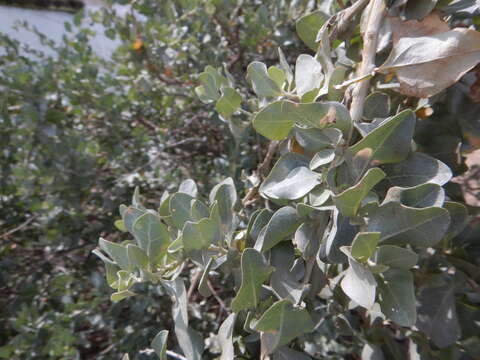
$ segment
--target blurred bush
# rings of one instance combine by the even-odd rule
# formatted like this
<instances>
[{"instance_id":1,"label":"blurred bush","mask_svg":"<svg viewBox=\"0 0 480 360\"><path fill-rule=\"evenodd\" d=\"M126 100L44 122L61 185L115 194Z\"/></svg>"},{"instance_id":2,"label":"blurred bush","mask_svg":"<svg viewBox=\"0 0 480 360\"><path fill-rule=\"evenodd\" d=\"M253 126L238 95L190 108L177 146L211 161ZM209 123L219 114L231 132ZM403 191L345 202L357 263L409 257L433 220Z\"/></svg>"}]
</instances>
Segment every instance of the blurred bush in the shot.
<instances>
[{"instance_id":1,"label":"blurred bush","mask_svg":"<svg viewBox=\"0 0 480 360\"><path fill-rule=\"evenodd\" d=\"M171 310L154 296L140 297L111 306L101 264L91 254L99 235L114 234L113 225L119 203L129 202L135 185L140 185L150 199L158 198L168 184L176 185L183 178L194 177L203 191L208 191L221 177L232 176L239 181L241 168L248 170L254 168L262 154L261 140L239 119L229 125L223 122L212 108L200 103L194 93L195 73L202 71L207 64L225 64L244 92L248 91L243 77L247 64L258 57L271 62L276 61L276 48L281 45L294 58L303 48L295 36L294 23L300 15L311 10L315 2L280 0L266 2L251 0L138 0L130 4L126 1L109 2L100 11L76 14L74 22L65 24L66 33L61 44L56 44L38 29L31 28L45 47L54 51L54 57L33 49L4 34L0 34L0 90L0 294L0 320L0 359L119 359L122 352L144 349L157 331L166 326L164 313ZM92 24L102 24L105 35L120 44L110 59L98 57L90 42ZM116 9L117 4L129 6L129 11L121 16Z\"/></svg>"}]
</instances>

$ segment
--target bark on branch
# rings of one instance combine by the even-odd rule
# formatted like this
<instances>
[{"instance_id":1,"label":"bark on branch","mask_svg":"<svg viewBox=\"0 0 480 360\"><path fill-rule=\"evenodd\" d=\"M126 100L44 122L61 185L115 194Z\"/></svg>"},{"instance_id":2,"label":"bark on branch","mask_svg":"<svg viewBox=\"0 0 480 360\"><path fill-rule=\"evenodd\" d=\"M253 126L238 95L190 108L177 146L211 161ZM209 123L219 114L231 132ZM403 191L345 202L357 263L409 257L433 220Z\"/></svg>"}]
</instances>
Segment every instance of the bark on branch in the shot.
<instances>
[{"instance_id":1,"label":"bark on branch","mask_svg":"<svg viewBox=\"0 0 480 360\"><path fill-rule=\"evenodd\" d=\"M382 19L385 13L385 7L384 0L372 0L367 10L369 11L367 21L366 29L362 36L363 38L362 60L357 73L359 77L370 74L375 67L375 59L378 35ZM350 114L354 122L358 122L361 120L363 113L364 102L367 95L370 83L370 79L367 77L366 79L356 84L352 93L352 101L350 109Z\"/></svg>"}]
</instances>

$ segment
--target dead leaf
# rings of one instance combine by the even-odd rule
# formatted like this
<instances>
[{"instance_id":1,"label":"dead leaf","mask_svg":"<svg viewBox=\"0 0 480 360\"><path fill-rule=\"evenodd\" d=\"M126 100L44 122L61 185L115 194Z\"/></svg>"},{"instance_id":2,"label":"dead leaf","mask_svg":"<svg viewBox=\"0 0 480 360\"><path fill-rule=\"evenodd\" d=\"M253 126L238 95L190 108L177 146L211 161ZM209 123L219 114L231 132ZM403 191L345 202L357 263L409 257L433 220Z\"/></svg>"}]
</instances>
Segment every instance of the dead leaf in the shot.
<instances>
[{"instance_id":1,"label":"dead leaf","mask_svg":"<svg viewBox=\"0 0 480 360\"><path fill-rule=\"evenodd\" d=\"M327 125L334 124L336 121L336 108L333 106L331 106L328 111L327 113L319 122L322 127Z\"/></svg>"},{"instance_id":2,"label":"dead leaf","mask_svg":"<svg viewBox=\"0 0 480 360\"><path fill-rule=\"evenodd\" d=\"M140 39L136 39L132 46L132 47L134 51L139 51L143 50L144 44L142 40Z\"/></svg>"},{"instance_id":3,"label":"dead leaf","mask_svg":"<svg viewBox=\"0 0 480 360\"><path fill-rule=\"evenodd\" d=\"M289 151L295 153L300 154L304 154L305 152L304 148L294 139L290 139L289 143L288 144Z\"/></svg>"},{"instance_id":4,"label":"dead leaf","mask_svg":"<svg viewBox=\"0 0 480 360\"><path fill-rule=\"evenodd\" d=\"M480 66L476 65L478 66L474 69L474 72L476 77L476 81L471 85L469 95L472 101L478 103L480 102Z\"/></svg>"},{"instance_id":5,"label":"dead leaf","mask_svg":"<svg viewBox=\"0 0 480 360\"><path fill-rule=\"evenodd\" d=\"M414 20L404 21L399 17L389 16L387 18L392 32L393 42L395 45L402 37L418 37L439 34L450 30L449 24L442 20L438 12L433 12L420 21Z\"/></svg>"},{"instance_id":6,"label":"dead leaf","mask_svg":"<svg viewBox=\"0 0 480 360\"><path fill-rule=\"evenodd\" d=\"M404 95L424 98L432 96L457 82L464 74L480 62L480 32L471 29L457 28L449 31L429 36L413 37L401 37L394 46L387 60L377 71L384 73L395 72L400 84L399 92Z\"/></svg>"},{"instance_id":7,"label":"dead leaf","mask_svg":"<svg viewBox=\"0 0 480 360\"><path fill-rule=\"evenodd\" d=\"M415 113L418 118L422 118L422 119L430 117L433 113L434 112L432 108L430 107L423 107L415 111Z\"/></svg>"}]
</instances>

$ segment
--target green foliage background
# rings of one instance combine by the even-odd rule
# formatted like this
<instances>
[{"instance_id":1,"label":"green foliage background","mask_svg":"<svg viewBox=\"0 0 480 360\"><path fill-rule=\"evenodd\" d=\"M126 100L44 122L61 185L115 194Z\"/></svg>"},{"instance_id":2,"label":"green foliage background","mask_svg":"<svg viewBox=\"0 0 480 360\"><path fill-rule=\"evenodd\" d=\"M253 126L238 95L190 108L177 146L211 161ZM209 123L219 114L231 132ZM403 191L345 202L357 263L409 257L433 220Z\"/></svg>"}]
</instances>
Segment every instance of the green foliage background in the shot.
<instances>
[{"instance_id":1,"label":"green foliage background","mask_svg":"<svg viewBox=\"0 0 480 360\"><path fill-rule=\"evenodd\" d=\"M306 2L279 1L263 4L253 1L154 1L136 1L131 12L122 18L110 5L97 12L76 16L62 44L55 44L39 29L34 29L44 44L56 53L50 57L26 47L13 38L1 34L0 83L2 94L0 101L0 190L0 285L1 299L0 358L37 359L116 359L124 352L135 352L147 346L169 316L169 307L156 296L130 300L111 306L101 264L92 254L100 234L114 234L113 224L120 204L129 202L135 185L140 185L148 199L159 199L164 189L176 186L184 178L195 177L202 189L207 190L223 176L240 176L239 166L249 171L257 163L262 141L257 137L247 134L248 142L243 150L210 106L203 106L194 93L195 75L210 63L228 63L235 78L242 79L246 64L255 57L273 58L277 45L287 46L294 54L302 46L295 37L294 19L311 8ZM88 24L102 23L106 35L120 43L111 59L99 58L88 42L93 35Z\"/></svg>"}]
</instances>

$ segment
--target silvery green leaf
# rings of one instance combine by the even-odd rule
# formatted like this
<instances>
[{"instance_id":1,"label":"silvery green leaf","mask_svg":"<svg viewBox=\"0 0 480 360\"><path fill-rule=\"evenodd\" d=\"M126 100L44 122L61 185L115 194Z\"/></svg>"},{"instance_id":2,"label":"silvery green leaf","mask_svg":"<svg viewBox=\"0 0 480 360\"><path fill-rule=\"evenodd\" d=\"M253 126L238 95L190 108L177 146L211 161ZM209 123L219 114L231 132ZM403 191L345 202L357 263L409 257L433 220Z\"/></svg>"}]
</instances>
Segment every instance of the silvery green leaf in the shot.
<instances>
[{"instance_id":1,"label":"silvery green leaf","mask_svg":"<svg viewBox=\"0 0 480 360\"><path fill-rule=\"evenodd\" d=\"M151 347L152 347L159 358L159 360L167 360L166 348L167 344L167 339L169 332L166 330L161 330L155 337L152 341L151 343Z\"/></svg>"},{"instance_id":2,"label":"silvery green leaf","mask_svg":"<svg viewBox=\"0 0 480 360\"><path fill-rule=\"evenodd\" d=\"M258 96L271 97L275 97L281 95L281 90L276 83L268 74L266 65L260 62L254 61L248 65L247 70L247 77L251 83L254 91Z\"/></svg>"},{"instance_id":3,"label":"silvery green leaf","mask_svg":"<svg viewBox=\"0 0 480 360\"><path fill-rule=\"evenodd\" d=\"M316 59L310 55L305 54L301 54L297 59L295 69L295 78L296 92L300 97L309 92L315 89L319 89L321 85L323 79L323 75L320 63Z\"/></svg>"},{"instance_id":4,"label":"silvery green leaf","mask_svg":"<svg viewBox=\"0 0 480 360\"><path fill-rule=\"evenodd\" d=\"M220 327L218 333L219 340L222 351L220 358L220 360L229 360L234 359L233 333L236 318L236 314L232 313L226 318Z\"/></svg>"},{"instance_id":5,"label":"silvery green leaf","mask_svg":"<svg viewBox=\"0 0 480 360\"><path fill-rule=\"evenodd\" d=\"M369 269L355 260L354 258L349 256L348 258L349 266L346 273L341 282L341 288L346 295L356 303L369 310L375 302L375 298L377 282Z\"/></svg>"},{"instance_id":6,"label":"silvery green leaf","mask_svg":"<svg viewBox=\"0 0 480 360\"><path fill-rule=\"evenodd\" d=\"M442 208L436 207L431 207L419 209L407 207L395 202L390 202L373 210L369 213L368 226L368 231L381 232L380 243L403 244L409 244L413 246L424 247L429 247L434 245L442 239L448 229L450 221L450 217L448 211Z\"/></svg>"},{"instance_id":7,"label":"silvery green leaf","mask_svg":"<svg viewBox=\"0 0 480 360\"><path fill-rule=\"evenodd\" d=\"M433 206L442 207L445 198L445 194L443 189L440 185L431 183L425 183L412 187L405 188L399 187L391 187L388 191L383 202L383 204L393 201L398 202L406 206L420 208Z\"/></svg>"},{"instance_id":8,"label":"silvery green leaf","mask_svg":"<svg viewBox=\"0 0 480 360\"><path fill-rule=\"evenodd\" d=\"M232 302L232 310L236 313L242 310L254 308L258 306L260 299L260 294L262 285L270 276L273 270L267 263L263 255L254 249L248 248L243 251L241 259L241 265L242 279L240 288Z\"/></svg>"},{"instance_id":9,"label":"silvery green leaf","mask_svg":"<svg viewBox=\"0 0 480 360\"><path fill-rule=\"evenodd\" d=\"M443 185L451 179L452 175L450 168L440 161L426 154L416 152L413 153L402 162L395 164L387 164L382 167L386 174L387 174L386 179L392 186L411 187L426 183L431 183L441 185Z\"/></svg>"}]
</instances>

